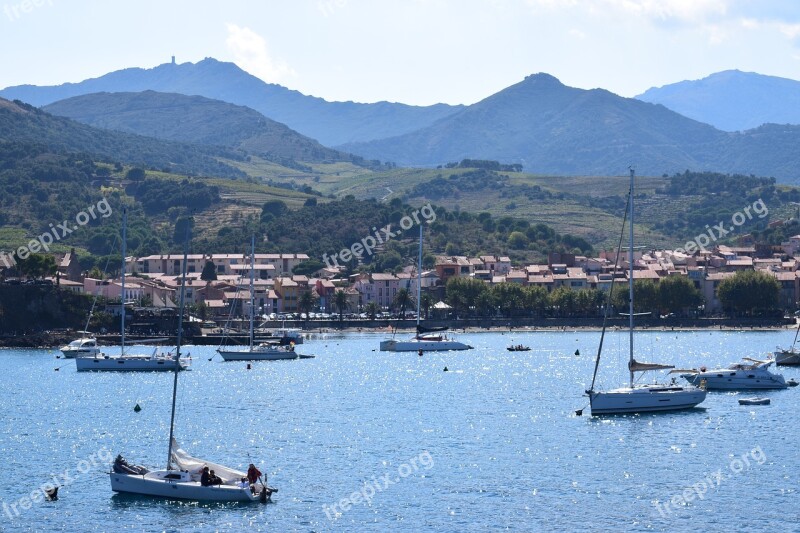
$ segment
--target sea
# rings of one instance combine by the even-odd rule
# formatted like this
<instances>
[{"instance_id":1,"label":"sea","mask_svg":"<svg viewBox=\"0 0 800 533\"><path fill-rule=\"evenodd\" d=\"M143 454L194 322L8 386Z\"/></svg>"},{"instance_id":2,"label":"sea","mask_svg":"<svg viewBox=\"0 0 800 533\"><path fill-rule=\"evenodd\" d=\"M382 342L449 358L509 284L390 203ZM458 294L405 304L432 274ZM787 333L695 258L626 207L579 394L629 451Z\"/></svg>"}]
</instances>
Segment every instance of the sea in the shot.
<instances>
[{"instance_id":1,"label":"sea","mask_svg":"<svg viewBox=\"0 0 800 533\"><path fill-rule=\"evenodd\" d=\"M499 531L800 531L798 419L800 388L763 392L710 392L701 407L677 413L591 417L585 392L591 381L600 335L597 331L515 331L458 334L458 339L475 347L467 352L387 353L377 350L384 335L371 333L317 334L296 349L314 359L271 362L223 362L212 347L184 347L192 358L192 369L178 375L175 437L190 455L241 469L254 462L278 491L268 504L202 504L113 494L107 471L118 453L132 463L158 468L166 467L173 375L169 373L77 373L74 361L60 358L57 349L0 349L0 479L0 531L297 531L301 532L350 531L476 532ZM636 360L675 364L678 368L727 365L744 357L764 358L779 345L791 345L795 331L645 331L635 333ZM610 388L627 384L628 332L608 331L598 373L598 387ZM769 406L741 406L738 399L757 395L771 398ZM50 483L60 485L58 501L43 501L41 489ZM786 379L800 379L800 369L780 367ZM530 345L531 352L508 352L507 345Z\"/></svg>"}]
</instances>

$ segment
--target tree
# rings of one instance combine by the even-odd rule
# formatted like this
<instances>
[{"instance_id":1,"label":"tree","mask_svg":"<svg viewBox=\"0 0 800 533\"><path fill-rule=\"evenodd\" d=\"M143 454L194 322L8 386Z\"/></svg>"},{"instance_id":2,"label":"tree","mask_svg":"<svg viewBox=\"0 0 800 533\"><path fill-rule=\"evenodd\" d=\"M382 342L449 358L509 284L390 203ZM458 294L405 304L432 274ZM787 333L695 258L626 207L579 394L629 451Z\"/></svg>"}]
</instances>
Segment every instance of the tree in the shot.
<instances>
[{"instance_id":1,"label":"tree","mask_svg":"<svg viewBox=\"0 0 800 533\"><path fill-rule=\"evenodd\" d=\"M395 309L399 309L399 313L404 320L405 317L405 311L408 306L412 306L416 303L414 299L406 288L402 288L397 291L394 297L393 301L393 305Z\"/></svg>"},{"instance_id":2,"label":"tree","mask_svg":"<svg viewBox=\"0 0 800 533\"><path fill-rule=\"evenodd\" d=\"M446 297L447 301L453 308L455 313L458 314L459 310L463 309L468 311L475 308L478 300L479 296L488 290L486 283L478 279L458 276L450 278L447 283L446 288Z\"/></svg>"},{"instance_id":3,"label":"tree","mask_svg":"<svg viewBox=\"0 0 800 533\"><path fill-rule=\"evenodd\" d=\"M636 280L634 283L634 313L649 313L658 312L660 306L659 291L658 286L652 280ZM623 285L615 287L612 305L619 311L627 313L629 305L629 293L627 284Z\"/></svg>"},{"instance_id":4,"label":"tree","mask_svg":"<svg viewBox=\"0 0 800 533\"><path fill-rule=\"evenodd\" d=\"M524 308L525 302L523 288L520 284L507 282L494 285L491 288L494 299L504 316L510 317L515 315Z\"/></svg>"},{"instance_id":5,"label":"tree","mask_svg":"<svg viewBox=\"0 0 800 533\"><path fill-rule=\"evenodd\" d=\"M507 242L509 246L513 249L524 249L529 245L529 240L527 236L523 233L518 231L510 232Z\"/></svg>"},{"instance_id":6,"label":"tree","mask_svg":"<svg viewBox=\"0 0 800 533\"><path fill-rule=\"evenodd\" d=\"M292 271L293 274L303 275L310 276L325 267L325 264L318 260L314 259L309 259L297 265Z\"/></svg>"},{"instance_id":7,"label":"tree","mask_svg":"<svg viewBox=\"0 0 800 533\"><path fill-rule=\"evenodd\" d=\"M420 308L424 311L426 320L429 317L429 311L433 304L433 299L429 292L425 292L421 294Z\"/></svg>"},{"instance_id":8,"label":"tree","mask_svg":"<svg viewBox=\"0 0 800 533\"><path fill-rule=\"evenodd\" d=\"M337 289L334 294L333 303L334 307L338 310L339 314L339 318L340 322L343 321L343 315L345 311L349 306L347 295L343 289Z\"/></svg>"},{"instance_id":9,"label":"tree","mask_svg":"<svg viewBox=\"0 0 800 533\"><path fill-rule=\"evenodd\" d=\"M201 280L205 281L208 283L217 280L217 269L215 264L211 260L207 260L202 271L201 276Z\"/></svg>"},{"instance_id":10,"label":"tree","mask_svg":"<svg viewBox=\"0 0 800 533\"><path fill-rule=\"evenodd\" d=\"M539 316L543 316L549 305L549 295L547 289L539 285L533 285L524 288L524 305L525 309Z\"/></svg>"},{"instance_id":11,"label":"tree","mask_svg":"<svg viewBox=\"0 0 800 533\"><path fill-rule=\"evenodd\" d=\"M137 167L133 167L128 170L125 175L125 179L133 181L140 181L144 179L146 175L146 173L144 169Z\"/></svg>"},{"instance_id":12,"label":"tree","mask_svg":"<svg viewBox=\"0 0 800 533\"><path fill-rule=\"evenodd\" d=\"M661 310L666 313L679 313L688 307L696 308L703 300L701 292L695 287L693 282L684 276L674 275L661 279L658 285L659 298Z\"/></svg>"},{"instance_id":13,"label":"tree","mask_svg":"<svg viewBox=\"0 0 800 533\"><path fill-rule=\"evenodd\" d=\"M306 318L304 319L307 321L309 315L316 307L318 299L317 295L311 290L307 290L302 293L298 301L298 306L302 313L305 313Z\"/></svg>"},{"instance_id":14,"label":"tree","mask_svg":"<svg viewBox=\"0 0 800 533\"><path fill-rule=\"evenodd\" d=\"M261 218L262 222L267 222L274 219L279 218L289 210L287 206L282 200L271 200L263 203Z\"/></svg>"},{"instance_id":15,"label":"tree","mask_svg":"<svg viewBox=\"0 0 800 533\"><path fill-rule=\"evenodd\" d=\"M367 314L371 320L374 320L378 312L378 307L376 302L372 301L371 301L366 304L366 305L364 309Z\"/></svg>"},{"instance_id":16,"label":"tree","mask_svg":"<svg viewBox=\"0 0 800 533\"><path fill-rule=\"evenodd\" d=\"M24 259L18 259L16 268L19 273L30 278L41 278L46 276L55 274L57 267L54 257L48 254L43 254L33 253Z\"/></svg>"},{"instance_id":17,"label":"tree","mask_svg":"<svg viewBox=\"0 0 800 533\"><path fill-rule=\"evenodd\" d=\"M717 295L725 311L750 315L754 314L757 310L766 310L776 308L779 302L780 286L776 278L761 271L749 270L738 272L731 277L721 281L717 289Z\"/></svg>"}]
</instances>

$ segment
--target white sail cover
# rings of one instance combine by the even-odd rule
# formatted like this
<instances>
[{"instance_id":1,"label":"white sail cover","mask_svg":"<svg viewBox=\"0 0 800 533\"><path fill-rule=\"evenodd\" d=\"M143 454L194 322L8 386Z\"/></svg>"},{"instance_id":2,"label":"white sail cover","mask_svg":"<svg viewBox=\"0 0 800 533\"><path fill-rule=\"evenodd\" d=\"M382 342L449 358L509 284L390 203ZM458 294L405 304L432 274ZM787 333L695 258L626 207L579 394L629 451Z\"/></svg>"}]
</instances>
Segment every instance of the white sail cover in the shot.
<instances>
[{"instance_id":1,"label":"white sail cover","mask_svg":"<svg viewBox=\"0 0 800 533\"><path fill-rule=\"evenodd\" d=\"M675 365L666 365L662 364L652 363L639 362L634 359L629 362L629 370L632 372L639 372L655 370L669 369L673 369Z\"/></svg>"},{"instance_id":2,"label":"white sail cover","mask_svg":"<svg viewBox=\"0 0 800 533\"><path fill-rule=\"evenodd\" d=\"M172 463L181 470L188 471L192 476L192 480L199 481L202 474L203 467L208 466L210 470L214 470L216 475L222 479L225 484L236 484L244 477L246 477L246 473L217 464L190 456L187 452L180 447L177 441L173 437L172 442Z\"/></svg>"}]
</instances>

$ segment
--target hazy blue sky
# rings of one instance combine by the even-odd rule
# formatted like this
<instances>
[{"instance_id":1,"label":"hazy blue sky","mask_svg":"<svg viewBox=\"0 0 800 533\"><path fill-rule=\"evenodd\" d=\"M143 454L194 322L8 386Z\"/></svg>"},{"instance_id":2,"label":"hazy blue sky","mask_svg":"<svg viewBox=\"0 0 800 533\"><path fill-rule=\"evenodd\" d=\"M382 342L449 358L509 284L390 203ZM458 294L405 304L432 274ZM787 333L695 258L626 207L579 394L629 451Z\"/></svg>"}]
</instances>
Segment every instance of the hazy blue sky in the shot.
<instances>
[{"instance_id":1,"label":"hazy blue sky","mask_svg":"<svg viewBox=\"0 0 800 533\"><path fill-rule=\"evenodd\" d=\"M379 101L473 103L535 72L549 72L567 85L583 88L605 88L623 96L634 96L649 88L687 79L698 79L722 70L738 69L800 80L800 0L266 0L262 1L152 0L0 0L0 87L25 83L46 84L77 81L127 67L154 67L176 55L179 63L210 57L232 61L260 78L331 100Z\"/></svg>"}]
</instances>

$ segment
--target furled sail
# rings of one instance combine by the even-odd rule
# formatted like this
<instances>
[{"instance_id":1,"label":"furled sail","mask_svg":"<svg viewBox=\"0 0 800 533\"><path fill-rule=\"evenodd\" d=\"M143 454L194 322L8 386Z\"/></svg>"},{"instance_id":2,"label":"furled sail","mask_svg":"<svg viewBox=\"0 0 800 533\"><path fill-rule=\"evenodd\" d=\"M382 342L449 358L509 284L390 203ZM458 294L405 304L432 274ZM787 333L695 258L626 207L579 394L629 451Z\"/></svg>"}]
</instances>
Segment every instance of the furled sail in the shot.
<instances>
[{"instance_id":1,"label":"furled sail","mask_svg":"<svg viewBox=\"0 0 800 533\"><path fill-rule=\"evenodd\" d=\"M421 325L417 325L417 333L420 334L438 332L445 331L449 328L446 326L426 327Z\"/></svg>"},{"instance_id":2,"label":"furled sail","mask_svg":"<svg viewBox=\"0 0 800 533\"><path fill-rule=\"evenodd\" d=\"M652 363L639 362L634 359L631 359L628 366L631 372L639 372L655 370L669 369L673 369L675 365L666 365L662 364Z\"/></svg>"}]
</instances>

